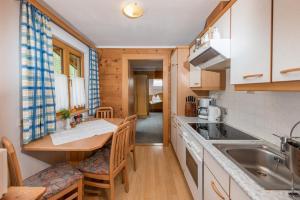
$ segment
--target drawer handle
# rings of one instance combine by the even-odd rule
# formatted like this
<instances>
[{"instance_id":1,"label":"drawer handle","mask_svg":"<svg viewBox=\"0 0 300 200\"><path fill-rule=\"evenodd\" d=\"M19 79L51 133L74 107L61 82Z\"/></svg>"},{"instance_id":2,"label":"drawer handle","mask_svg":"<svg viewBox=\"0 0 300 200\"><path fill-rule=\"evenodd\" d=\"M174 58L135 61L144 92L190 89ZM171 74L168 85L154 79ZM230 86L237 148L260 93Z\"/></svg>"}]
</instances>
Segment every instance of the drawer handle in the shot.
<instances>
[{"instance_id":1,"label":"drawer handle","mask_svg":"<svg viewBox=\"0 0 300 200\"><path fill-rule=\"evenodd\" d=\"M194 85L199 85L201 83L194 83Z\"/></svg>"},{"instance_id":2,"label":"drawer handle","mask_svg":"<svg viewBox=\"0 0 300 200\"><path fill-rule=\"evenodd\" d=\"M213 190L220 198L220 199L225 200L225 198L222 194L218 189L215 184L214 181L211 181L211 186Z\"/></svg>"},{"instance_id":3,"label":"drawer handle","mask_svg":"<svg viewBox=\"0 0 300 200\"><path fill-rule=\"evenodd\" d=\"M253 74L245 75L244 74L243 79L254 78L259 78L263 76L263 74L259 73L261 74Z\"/></svg>"},{"instance_id":4,"label":"drawer handle","mask_svg":"<svg viewBox=\"0 0 300 200\"><path fill-rule=\"evenodd\" d=\"M283 70L280 71L281 74L286 74L292 72L300 72L300 67L296 68L290 68Z\"/></svg>"}]
</instances>

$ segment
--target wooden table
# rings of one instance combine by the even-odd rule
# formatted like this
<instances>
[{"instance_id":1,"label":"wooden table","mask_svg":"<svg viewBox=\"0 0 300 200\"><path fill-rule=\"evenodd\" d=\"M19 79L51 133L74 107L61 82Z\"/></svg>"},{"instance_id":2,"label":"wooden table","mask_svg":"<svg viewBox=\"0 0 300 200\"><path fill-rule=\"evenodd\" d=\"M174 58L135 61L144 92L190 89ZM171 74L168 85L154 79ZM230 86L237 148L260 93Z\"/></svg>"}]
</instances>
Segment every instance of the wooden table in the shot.
<instances>
[{"instance_id":1,"label":"wooden table","mask_svg":"<svg viewBox=\"0 0 300 200\"><path fill-rule=\"evenodd\" d=\"M89 152L102 148L107 141L111 138L113 133L109 132L104 134L95 136L88 138L83 139L72 142L59 145L54 145L52 142L51 136L48 135L42 138L32 142L23 146L23 150L33 152L66 152L67 154L67 160L71 162L72 163L76 163L84 158L85 152ZM104 119L116 125L120 125L124 119L118 118L113 118L109 119Z\"/></svg>"},{"instance_id":2,"label":"wooden table","mask_svg":"<svg viewBox=\"0 0 300 200\"><path fill-rule=\"evenodd\" d=\"M44 187L10 187L9 186L8 191L1 199L2 200L36 200L40 199L45 192L46 192L46 188Z\"/></svg>"}]
</instances>

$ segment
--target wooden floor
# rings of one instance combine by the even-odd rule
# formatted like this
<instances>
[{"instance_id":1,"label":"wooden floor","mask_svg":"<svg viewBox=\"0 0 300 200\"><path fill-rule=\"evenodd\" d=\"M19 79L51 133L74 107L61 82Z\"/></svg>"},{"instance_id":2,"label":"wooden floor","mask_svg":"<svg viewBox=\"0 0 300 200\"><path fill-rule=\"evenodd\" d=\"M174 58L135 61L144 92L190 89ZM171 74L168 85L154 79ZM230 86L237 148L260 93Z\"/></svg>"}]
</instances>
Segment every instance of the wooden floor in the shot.
<instances>
[{"instance_id":1,"label":"wooden floor","mask_svg":"<svg viewBox=\"0 0 300 200\"><path fill-rule=\"evenodd\" d=\"M178 162L171 147L155 146L136 146L137 156L137 171L133 172L131 157L129 160L129 193L125 193L120 177L116 177L116 200L193 200ZM85 200L101 200L108 199L105 191L100 191L100 195L90 194L85 194Z\"/></svg>"}]
</instances>

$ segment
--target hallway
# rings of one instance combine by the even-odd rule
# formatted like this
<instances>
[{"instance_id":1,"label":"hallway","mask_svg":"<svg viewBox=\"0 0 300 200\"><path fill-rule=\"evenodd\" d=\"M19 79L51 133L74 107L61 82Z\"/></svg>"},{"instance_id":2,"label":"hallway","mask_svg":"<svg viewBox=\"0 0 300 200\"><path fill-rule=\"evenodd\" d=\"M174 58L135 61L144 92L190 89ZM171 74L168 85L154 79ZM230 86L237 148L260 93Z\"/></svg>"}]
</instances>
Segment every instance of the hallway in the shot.
<instances>
[{"instance_id":1,"label":"hallway","mask_svg":"<svg viewBox=\"0 0 300 200\"><path fill-rule=\"evenodd\" d=\"M148 117L143 119L138 119L137 125L136 136L136 143L140 144L157 143L163 143L163 113L159 112L150 112Z\"/></svg>"}]
</instances>

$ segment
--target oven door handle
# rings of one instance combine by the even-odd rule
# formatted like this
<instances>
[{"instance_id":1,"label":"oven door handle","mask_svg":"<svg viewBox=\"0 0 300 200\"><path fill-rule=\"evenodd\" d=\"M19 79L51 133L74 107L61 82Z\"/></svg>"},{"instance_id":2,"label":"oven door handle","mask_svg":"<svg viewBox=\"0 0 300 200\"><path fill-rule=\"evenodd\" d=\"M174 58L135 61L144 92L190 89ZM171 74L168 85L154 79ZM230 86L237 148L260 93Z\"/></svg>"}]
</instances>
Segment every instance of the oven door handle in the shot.
<instances>
[{"instance_id":1,"label":"oven door handle","mask_svg":"<svg viewBox=\"0 0 300 200\"><path fill-rule=\"evenodd\" d=\"M190 141L189 143L186 139L184 140L187 145L186 146L187 149L193 157L193 158L197 160L197 163L202 163L203 162L202 158L199 157L196 152L197 152L190 143Z\"/></svg>"}]
</instances>

